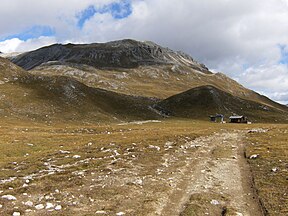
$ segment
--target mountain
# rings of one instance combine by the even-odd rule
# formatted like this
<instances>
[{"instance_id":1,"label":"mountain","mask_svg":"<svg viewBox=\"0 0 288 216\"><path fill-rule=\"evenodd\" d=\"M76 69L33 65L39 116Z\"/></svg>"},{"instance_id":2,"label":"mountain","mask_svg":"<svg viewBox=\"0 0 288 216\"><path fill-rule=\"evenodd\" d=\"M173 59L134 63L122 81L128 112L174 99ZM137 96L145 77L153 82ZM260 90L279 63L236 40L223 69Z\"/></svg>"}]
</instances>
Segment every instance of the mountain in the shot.
<instances>
[{"instance_id":1,"label":"mountain","mask_svg":"<svg viewBox=\"0 0 288 216\"><path fill-rule=\"evenodd\" d=\"M185 118L201 119L208 118L209 115L218 113L225 115L227 121L230 115L243 115L248 116L251 121L255 122L259 121L263 122L267 121L268 122L288 120L288 110L283 105L283 111L270 107L264 106L263 104L252 101L241 99L243 98L236 97L231 94L221 90L213 86L202 86L194 88L182 93L175 95L164 100L155 105L154 108L170 115Z\"/></svg>"},{"instance_id":2,"label":"mountain","mask_svg":"<svg viewBox=\"0 0 288 216\"><path fill-rule=\"evenodd\" d=\"M237 97L254 101L270 106L282 109L278 104L248 89L221 73L211 73L206 66L197 62L190 56L181 52L176 52L151 42L141 42L127 39L125 40L115 41L106 43L84 44L69 44L65 45L57 44L41 48L37 50L10 57L11 61L24 69L28 69L30 73L40 75L60 75L74 78L88 86L113 91L124 94L148 97L154 97L163 99L198 86L212 85Z\"/></svg>"},{"instance_id":3,"label":"mountain","mask_svg":"<svg viewBox=\"0 0 288 216\"><path fill-rule=\"evenodd\" d=\"M166 48L151 42L141 42L127 39L105 43L83 44L70 44L64 45L56 44L25 53L10 56L9 59L20 67L31 76L43 79L41 85L37 87L33 84L35 91L42 89L40 94L44 95L47 89L58 89L65 88L65 82L76 82L79 89L92 98L94 94L102 98L106 107L112 107L106 117L111 119L126 116L140 118L159 118L158 112L179 117L198 118L207 119L207 116L219 112L228 115L235 113L241 115L245 114L256 120L264 119L274 121L272 117L276 115L277 119L286 121L285 114L288 110L286 106L281 105L253 91L248 89L221 73L213 73L204 65L196 61L189 55ZM121 106L122 111L112 109L118 99L123 102L124 107L126 103L135 106L135 114L129 114L129 107L124 108ZM99 108L103 114L106 109L101 104L97 104L91 99L88 104L86 99L87 106ZM54 99L58 97L62 100L65 95L58 94ZM113 117L114 113L122 113L120 117ZM58 83L57 86L49 87L50 83ZM114 98L104 96L104 92L108 95L114 95ZM197 96L196 92L201 92L201 98ZM54 97L51 92L46 97ZM79 99L71 102L71 107ZM32 88L29 83L26 87ZM62 79L60 83L55 80ZM179 104L174 101L181 100ZM211 95L212 90L216 95ZM93 91L92 95L87 93Z\"/></svg>"},{"instance_id":4,"label":"mountain","mask_svg":"<svg viewBox=\"0 0 288 216\"><path fill-rule=\"evenodd\" d=\"M191 67L206 73L210 73L206 66L195 61L187 54L180 52L175 52L167 48L164 48L152 42L142 42L126 39L127 40L116 41L105 43L83 44L79 45L69 44L65 45L57 44L39 49L35 51L16 56L12 61L23 68L29 70L44 63L52 61L59 61L62 63L69 63L84 64L99 68L135 68L144 65L161 65L178 64Z\"/></svg>"},{"instance_id":5,"label":"mountain","mask_svg":"<svg viewBox=\"0 0 288 216\"><path fill-rule=\"evenodd\" d=\"M72 78L60 76L42 76L32 75L5 59L0 58L0 115L4 118L10 118L27 120L51 122L72 121L78 121L96 123L106 121L125 121L149 119L154 118L161 117L149 108L150 104L156 103L154 99L125 95L101 89L93 88L87 86Z\"/></svg>"}]
</instances>

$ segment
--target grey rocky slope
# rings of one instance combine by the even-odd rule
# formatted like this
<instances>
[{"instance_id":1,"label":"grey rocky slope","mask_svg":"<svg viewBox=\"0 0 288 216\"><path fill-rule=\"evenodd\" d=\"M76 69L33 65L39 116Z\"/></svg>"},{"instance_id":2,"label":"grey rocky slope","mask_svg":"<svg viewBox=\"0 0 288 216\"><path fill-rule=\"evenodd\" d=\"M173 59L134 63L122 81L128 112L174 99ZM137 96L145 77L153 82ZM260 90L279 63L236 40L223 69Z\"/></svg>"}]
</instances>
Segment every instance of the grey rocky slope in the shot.
<instances>
[{"instance_id":1,"label":"grey rocky slope","mask_svg":"<svg viewBox=\"0 0 288 216\"><path fill-rule=\"evenodd\" d=\"M206 66L197 62L191 57L185 53L172 51L171 49L162 47L152 42L143 42L127 39L124 40L114 41L106 43L80 44L68 44L66 45L56 44L33 51L11 58L12 62L25 69L28 70L32 69L44 63L55 61L59 61L62 63L69 63L84 64L100 68L106 67L111 68L134 68L143 65L182 65L187 66L205 73L210 73Z\"/></svg>"}]
</instances>

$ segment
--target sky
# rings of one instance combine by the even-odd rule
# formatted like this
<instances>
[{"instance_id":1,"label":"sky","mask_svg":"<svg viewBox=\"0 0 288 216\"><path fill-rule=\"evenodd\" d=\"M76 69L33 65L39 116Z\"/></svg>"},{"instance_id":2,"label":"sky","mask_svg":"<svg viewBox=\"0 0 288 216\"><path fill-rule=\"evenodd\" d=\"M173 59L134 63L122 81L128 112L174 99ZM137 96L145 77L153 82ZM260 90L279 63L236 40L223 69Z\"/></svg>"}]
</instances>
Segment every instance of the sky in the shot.
<instances>
[{"instance_id":1,"label":"sky","mask_svg":"<svg viewBox=\"0 0 288 216\"><path fill-rule=\"evenodd\" d=\"M153 41L165 47L186 52L196 60L204 64L214 72L222 72L245 86L281 103L288 104L288 0L169 0L39 0L2 0L0 10L0 52L20 52L27 51L55 43L81 43L104 42L128 38L144 41L146 40Z\"/></svg>"}]
</instances>

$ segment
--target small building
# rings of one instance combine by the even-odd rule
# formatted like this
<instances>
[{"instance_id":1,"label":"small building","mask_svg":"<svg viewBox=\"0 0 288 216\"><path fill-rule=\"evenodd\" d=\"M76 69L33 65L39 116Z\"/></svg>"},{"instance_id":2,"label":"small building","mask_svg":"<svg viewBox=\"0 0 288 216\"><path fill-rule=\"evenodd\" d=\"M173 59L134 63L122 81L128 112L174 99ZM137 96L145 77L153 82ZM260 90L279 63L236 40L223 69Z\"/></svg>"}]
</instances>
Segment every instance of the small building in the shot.
<instances>
[{"instance_id":1,"label":"small building","mask_svg":"<svg viewBox=\"0 0 288 216\"><path fill-rule=\"evenodd\" d=\"M248 121L247 117L243 116L230 116L229 119L230 119L230 123L247 123Z\"/></svg>"},{"instance_id":2,"label":"small building","mask_svg":"<svg viewBox=\"0 0 288 216\"><path fill-rule=\"evenodd\" d=\"M213 122L218 122L222 123L224 120L224 115L220 114L217 114L213 116L211 114L210 119L210 121Z\"/></svg>"}]
</instances>

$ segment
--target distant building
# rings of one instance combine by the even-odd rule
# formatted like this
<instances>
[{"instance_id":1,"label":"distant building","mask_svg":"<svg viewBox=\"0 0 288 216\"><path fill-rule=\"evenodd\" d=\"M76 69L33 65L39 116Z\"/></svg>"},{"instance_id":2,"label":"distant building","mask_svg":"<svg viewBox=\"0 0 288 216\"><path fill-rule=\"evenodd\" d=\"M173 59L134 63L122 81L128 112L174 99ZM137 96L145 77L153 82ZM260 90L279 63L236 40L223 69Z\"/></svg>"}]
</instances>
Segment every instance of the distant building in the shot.
<instances>
[{"instance_id":1,"label":"distant building","mask_svg":"<svg viewBox=\"0 0 288 216\"><path fill-rule=\"evenodd\" d=\"M213 116L210 116L210 121L213 122L221 122L221 124L224 120L224 115L220 114L217 114Z\"/></svg>"},{"instance_id":2,"label":"distant building","mask_svg":"<svg viewBox=\"0 0 288 216\"><path fill-rule=\"evenodd\" d=\"M230 116L229 119L230 119L230 123L247 123L248 121L247 117L243 116Z\"/></svg>"}]
</instances>

